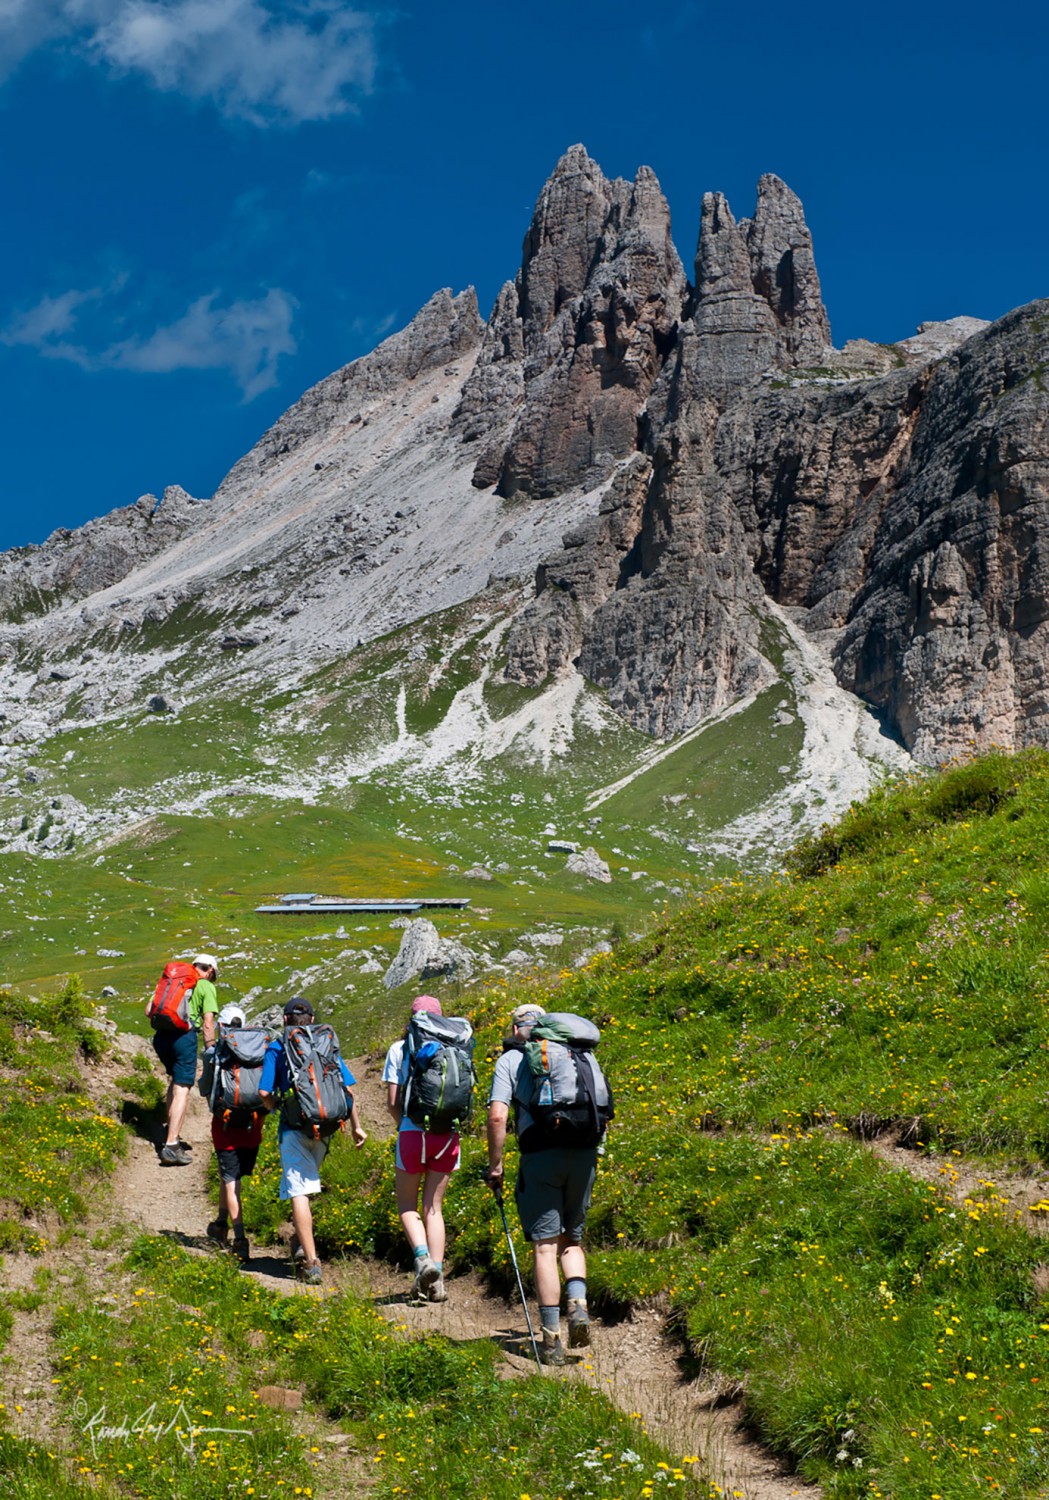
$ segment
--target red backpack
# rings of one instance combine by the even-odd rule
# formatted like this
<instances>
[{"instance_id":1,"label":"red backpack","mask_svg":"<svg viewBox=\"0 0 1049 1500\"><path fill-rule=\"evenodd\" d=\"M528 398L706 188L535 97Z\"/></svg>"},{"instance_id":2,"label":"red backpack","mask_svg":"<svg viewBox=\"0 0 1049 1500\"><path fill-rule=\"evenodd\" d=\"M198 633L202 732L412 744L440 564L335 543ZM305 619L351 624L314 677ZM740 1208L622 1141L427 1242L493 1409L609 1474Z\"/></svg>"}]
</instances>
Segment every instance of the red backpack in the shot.
<instances>
[{"instance_id":1,"label":"red backpack","mask_svg":"<svg viewBox=\"0 0 1049 1500\"><path fill-rule=\"evenodd\" d=\"M154 1029L160 1031L186 1032L192 1029L189 1014L189 995L201 976L195 966L182 961L172 961L166 965L153 997L147 1007L147 1013Z\"/></svg>"}]
</instances>

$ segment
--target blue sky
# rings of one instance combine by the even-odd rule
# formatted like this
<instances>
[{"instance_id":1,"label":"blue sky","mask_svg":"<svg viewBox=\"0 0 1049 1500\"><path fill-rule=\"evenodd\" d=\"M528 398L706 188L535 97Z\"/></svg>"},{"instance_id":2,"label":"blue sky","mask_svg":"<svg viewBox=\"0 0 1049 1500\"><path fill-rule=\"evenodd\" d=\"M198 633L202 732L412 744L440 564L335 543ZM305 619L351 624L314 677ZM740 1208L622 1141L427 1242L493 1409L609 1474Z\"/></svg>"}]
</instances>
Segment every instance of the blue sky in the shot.
<instances>
[{"instance_id":1,"label":"blue sky","mask_svg":"<svg viewBox=\"0 0 1049 1500\"><path fill-rule=\"evenodd\" d=\"M1046 8L1014 0L989 5L891 0L866 8L775 0L667 0L662 7L610 0L534 0L525 7L470 0L399 0L0 0L0 173L5 231L0 242L0 363L5 419L0 548L32 542L174 482L207 497L235 461L306 387L402 326L438 287L475 284L486 316L501 282L514 275L535 197L564 149L581 140L609 176L652 166L670 202L677 245L690 271L704 190L724 190L738 218L752 211L758 175L775 170L803 197L835 339L908 337L921 321L964 313L991 319L1048 291Z\"/></svg>"}]
</instances>

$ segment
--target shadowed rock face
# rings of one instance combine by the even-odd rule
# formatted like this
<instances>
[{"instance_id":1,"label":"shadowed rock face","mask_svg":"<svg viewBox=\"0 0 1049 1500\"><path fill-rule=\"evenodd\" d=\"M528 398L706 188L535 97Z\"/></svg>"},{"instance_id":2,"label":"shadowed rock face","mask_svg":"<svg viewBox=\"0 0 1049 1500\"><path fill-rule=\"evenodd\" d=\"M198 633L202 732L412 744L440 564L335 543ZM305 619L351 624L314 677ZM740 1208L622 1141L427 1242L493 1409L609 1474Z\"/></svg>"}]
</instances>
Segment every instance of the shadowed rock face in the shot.
<instances>
[{"instance_id":1,"label":"shadowed rock face","mask_svg":"<svg viewBox=\"0 0 1049 1500\"><path fill-rule=\"evenodd\" d=\"M921 759L936 760L977 747L1049 744L1049 397L1040 375L1049 357L1049 303L1044 301L1016 311L970 339L931 374L908 456L875 535L870 560L834 658L840 680L884 708Z\"/></svg>"}]
</instances>

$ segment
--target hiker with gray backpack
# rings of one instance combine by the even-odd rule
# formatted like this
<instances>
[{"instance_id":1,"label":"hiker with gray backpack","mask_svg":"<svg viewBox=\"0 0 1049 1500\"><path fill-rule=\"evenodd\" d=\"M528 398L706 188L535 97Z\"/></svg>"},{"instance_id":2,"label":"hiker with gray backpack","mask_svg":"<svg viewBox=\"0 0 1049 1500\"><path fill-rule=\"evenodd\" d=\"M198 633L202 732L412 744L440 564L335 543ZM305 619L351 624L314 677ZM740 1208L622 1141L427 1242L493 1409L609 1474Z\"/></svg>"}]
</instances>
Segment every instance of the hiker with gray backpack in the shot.
<instances>
[{"instance_id":1,"label":"hiker with gray backpack","mask_svg":"<svg viewBox=\"0 0 1049 1500\"><path fill-rule=\"evenodd\" d=\"M443 1016L440 1002L428 995L414 999L405 1035L389 1046L381 1078L387 1085L387 1108L397 1125L395 1175L397 1209L414 1259L416 1297L435 1303L447 1301L443 1272L446 1234L443 1212L443 1197L460 1160L460 1132L470 1121L476 1077L473 1064L474 1039L469 1020Z\"/></svg>"},{"instance_id":2,"label":"hiker with gray backpack","mask_svg":"<svg viewBox=\"0 0 1049 1500\"><path fill-rule=\"evenodd\" d=\"M248 1027L244 1010L235 1004L228 1004L219 1012L215 1045L205 1050L198 1090L208 1103L212 1116L211 1130L219 1177L218 1215L205 1227L208 1239L221 1246L227 1246L232 1231L231 1253L245 1266L250 1258L250 1247L244 1230L239 1183L253 1174L261 1142L266 1112L259 1089L269 1036L263 1027Z\"/></svg>"},{"instance_id":3,"label":"hiker with gray backpack","mask_svg":"<svg viewBox=\"0 0 1049 1500\"><path fill-rule=\"evenodd\" d=\"M312 1005L303 997L295 997L284 1007L284 1033L268 1043L258 1089L265 1109L280 1108L279 1143L282 1173L279 1194L281 1201L290 1201L295 1234L293 1257L297 1275L309 1285L320 1285L324 1275L316 1250L310 1198L321 1191L320 1170L332 1136L349 1124L357 1148L368 1138L361 1125L352 1090L355 1080L340 1054L338 1040L331 1025L316 1024Z\"/></svg>"},{"instance_id":4,"label":"hiker with gray backpack","mask_svg":"<svg viewBox=\"0 0 1049 1500\"><path fill-rule=\"evenodd\" d=\"M524 1234L531 1241L542 1336L538 1358L547 1366L565 1365L567 1359L560 1337L560 1272L566 1281L568 1346L585 1349L591 1342L586 1280L586 1261L581 1242L605 1132L614 1115L613 1096L595 1054L601 1033L591 1021L570 1013L547 1013L537 1004L522 1004L513 1011L511 1032L496 1065L489 1097L487 1180L501 1203L505 1174L504 1151L511 1109L520 1153L515 1198Z\"/></svg>"}]
</instances>

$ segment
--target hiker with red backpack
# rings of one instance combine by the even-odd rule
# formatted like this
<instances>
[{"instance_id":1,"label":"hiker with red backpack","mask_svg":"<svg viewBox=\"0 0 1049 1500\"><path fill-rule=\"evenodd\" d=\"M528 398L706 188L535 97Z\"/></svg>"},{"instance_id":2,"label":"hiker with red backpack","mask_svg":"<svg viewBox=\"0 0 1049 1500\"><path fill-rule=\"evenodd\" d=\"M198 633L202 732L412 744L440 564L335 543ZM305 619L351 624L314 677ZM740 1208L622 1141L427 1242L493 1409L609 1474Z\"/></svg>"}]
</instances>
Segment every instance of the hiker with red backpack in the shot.
<instances>
[{"instance_id":1,"label":"hiker with red backpack","mask_svg":"<svg viewBox=\"0 0 1049 1500\"><path fill-rule=\"evenodd\" d=\"M165 1166L190 1165L192 1146L181 1138L191 1088L196 1080L199 1031L203 1031L205 1046L210 1047L215 1041L215 1018L219 1011L216 988L217 961L211 954L199 954L191 964L175 960L168 964L146 1009L154 1030L153 1047L168 1076L166 1136L159 1153L160 1163Z\"/></svg>"},{"instance_id":2,"label":"hiker with red backpack","mask_svg":"<svg viewBox=\"0 0 1049 1500\"><path fill-rule=\"evenodd\" d=\"M591 1342L586 1279L586 1261L581 1242L605 1131L614 1114L612 1095L594 1052L601 1035L596 1025L572 1013L546 1013L541 1006L525 1002L513 1011L511 1033L496 1064L489 1097L487 1179L501 1205L505 1173L504 1152L511 1109L520 1153L515 1198L524 1235L531 1242L542 1333L538 1356L542 1365L563 1366L567 1359L560 1337L560 1273L565 1278L569 1347L586 1348Z\"/></svg>"},{"instance_id":3,"label":"hiker with red backpack","mask_svg":"<svg viewBox=\"0 0 1049 1500\"><path fill-rule=\"evenodd\" d=\"M337 1037L329 1024L316 1025L312 1004L303 997L294 997L284 1008L284 1033L269 1043L265 1053L258 1091L265 1109L280 1108L279 1143L282 1173L279 1194L281 1201L290 1201L295 1235L293 1258L298 1276L309 1285L321 1285L324 1273L316 1251L310 1198L321 1191L320 1170L332 1136L349 1123L355 1146L361 1147L366 1139L352 1092L355 1079L341 1057Z\"/></svg>"},{"instance_id":4,"label":"hiker with red backpack","mask_svg":"<svg viewBox=\"0 0 1049 1500\"><path fill-rule=\"evenodd\" d=\"M414 1259L416 1297L433 1302L447 1301L443 1273L446 1233L442 1207L444 1194L460 1161L460 1130L469 1122L475 1081L472 1028L466 1019L443 1017L441 1004L432 996L419 996L413 1001L406 1033L389 1047L381 1078L388 1088L387 1108L397 1125L395 1175L397 1209Z\"/></svg>"}]
</instances>

